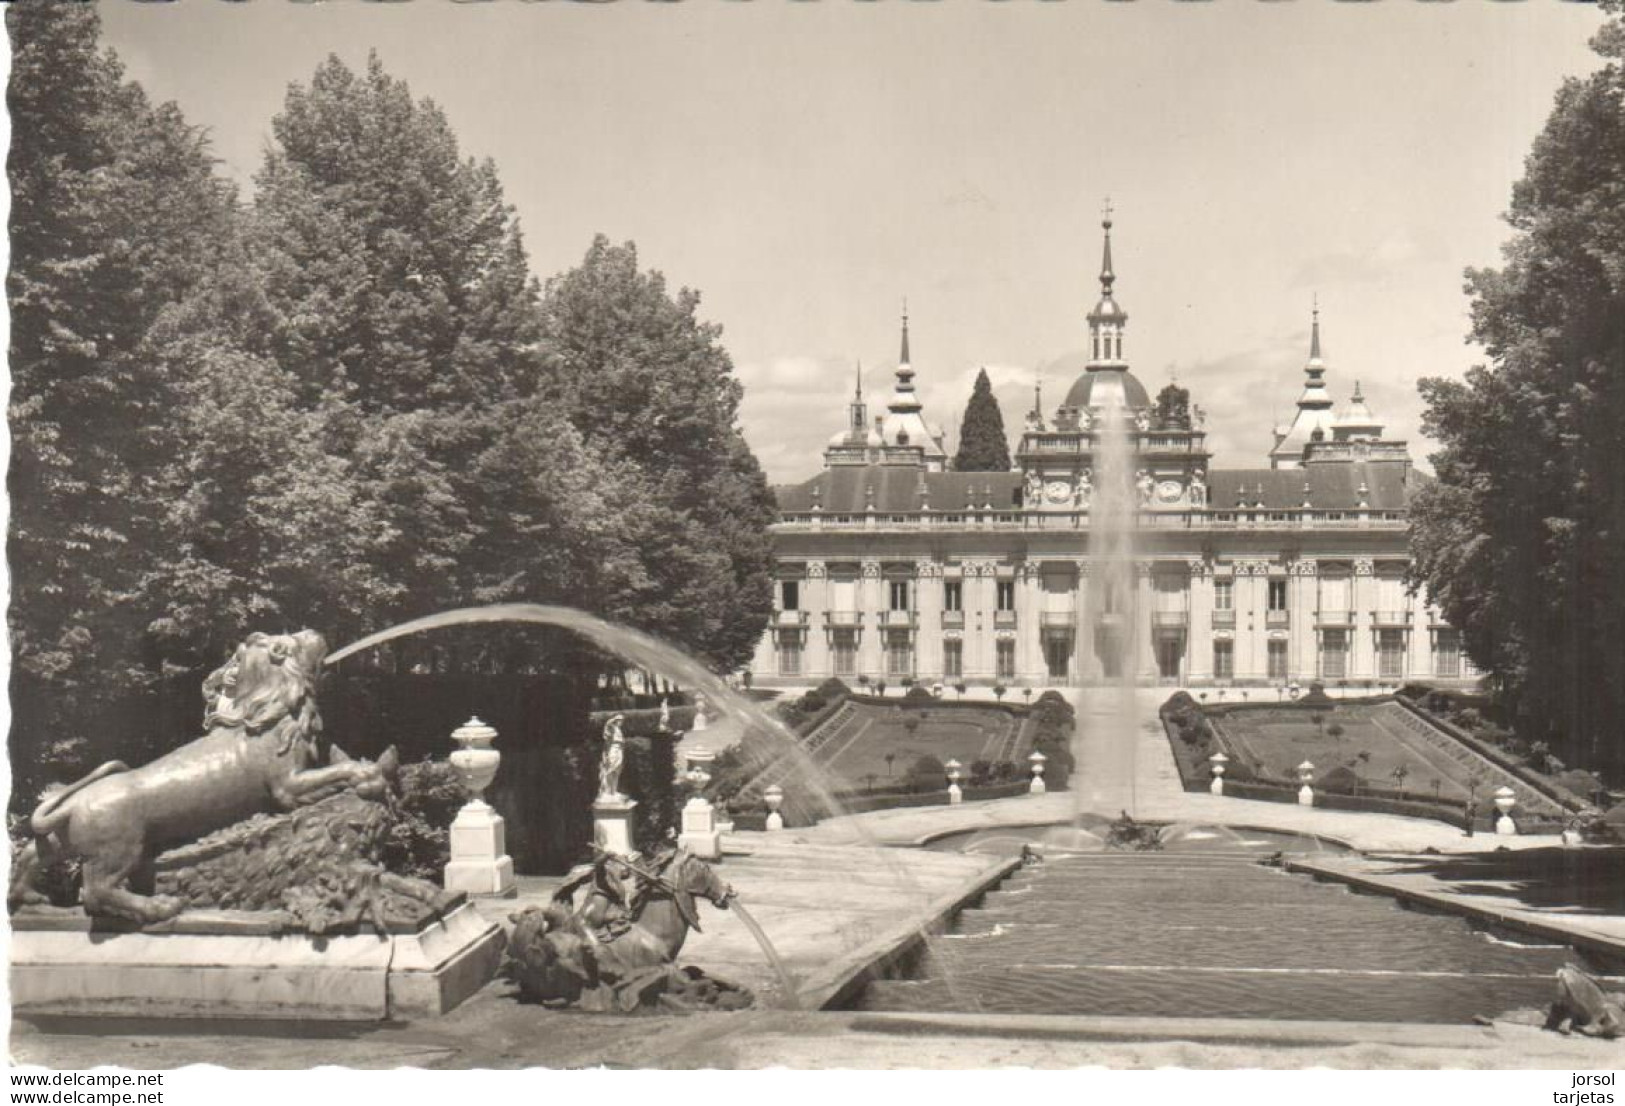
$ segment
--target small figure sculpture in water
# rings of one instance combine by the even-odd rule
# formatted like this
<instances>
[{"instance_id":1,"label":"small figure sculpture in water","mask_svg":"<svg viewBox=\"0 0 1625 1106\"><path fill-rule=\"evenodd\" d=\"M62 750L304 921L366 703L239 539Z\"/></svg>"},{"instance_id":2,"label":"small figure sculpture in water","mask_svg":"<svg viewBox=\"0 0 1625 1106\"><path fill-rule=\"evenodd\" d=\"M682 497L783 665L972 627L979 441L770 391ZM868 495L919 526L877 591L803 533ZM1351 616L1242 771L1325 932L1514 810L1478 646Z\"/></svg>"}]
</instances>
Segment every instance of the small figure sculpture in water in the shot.
<instances>
[{"instance_id":1,"label":"small figure sculpture in water","mask_svg":"<svg viewBox=\"0 0 1625 1106\"><path fill-rule=\"evenodd\" d=\"M1155 481L1147 470L1141 469L1136 473L1136 485L1140 505L1148 505L1151 501L1154 493Z\"/></svg>"},{"instance_id":2,"label":"small figure sculpture in water","mask_svg":"<svg viewBox=\"0 0 1625 1106\"><path fill-rule=\"evenodd\" d=\"M622 732L623 714L617 713L608 718L603 731L605 745L600 766L599 799L625 800L619 788L620 775L624 764L624 737Z\"/></svg>"},{"instance_id":3,"label":"small figure sculpture in water","mask_svg":"<svg viewBox=\"0 0 1625 1106\"><path fill-rule=\"evenodd\" d=\"M1625 1031L1625 1022L1617 1005L1609 1001L1593 978L1573 967L1565 965L1557 969L1557 997L1550 1008L1544 1028L1566 1035L1576 1029L1586 1034L1611 1039L1621 1036Z\"/></svg>"},{"instance_id":4,"label":"small figure sculpture in water","mask_svg":"<svg viewBox=\"0 0 1625 1106\"><path fill-rule=\"evenodd\" d=\"M252 634L204 683L206 734L135 770L116 760L103 765L76 783L50 791L29 820L33 839L16 856L8 899L12 906L41 901L33 885L41 865L76 856L83 861L81 903L87 913L151 925L177 916L187 904L179 896L151 894L153 860L164 849L191 843L258 814L273 814L305 807L349 790L366 799L381 799L393 789L398 760L392 748L375 763L353 760L324 738L313 691L326 646L320 634L307 630L291 635Z\"/></svg>"},{"instance_id":5,"label":"small figure sculpture in water","mask_svg":"<svg viewBox=\"0 0 1625 1106\"><path fill-rule=\"evenodd\" d=\"M1087 508L1091 503L1093 489L1092 482L1092 470L1086 466L1079 473L1075 487L1074 498L1076 505Z\"/></svg>"},{"instance_id":6,"label":"small figure sculpture in water","mask_svg":"<svg viewBox=\"0 0 1625 1106\"><path fill-rule=\"evenodd\" d=\"M658 728L663 733L669 733L671 728L671 717L669 701L668 697L663 696L661 700Z\"/></svg>"},{"instance_id":7,"label":"small figure sculpture in water","mask_svg":"<svg viewBox=\"0 0 1625 1106\"><path fill-rule=\"evenodd\" d=\"M547 907L532 907L515 915L505 974L518 985L522 1000L558 1005L573 1004L598 1012L629 1012L643 1005L737 1009L751 1004L750 992L705 976L696 969L679 969L674 965L690 929L700 931L695 897L705 898L725 910L736 894L709 866L681 847L668 844L647 858L627 858L600 851L593 864L568 876Z\"/></svg>"}]
</instances>

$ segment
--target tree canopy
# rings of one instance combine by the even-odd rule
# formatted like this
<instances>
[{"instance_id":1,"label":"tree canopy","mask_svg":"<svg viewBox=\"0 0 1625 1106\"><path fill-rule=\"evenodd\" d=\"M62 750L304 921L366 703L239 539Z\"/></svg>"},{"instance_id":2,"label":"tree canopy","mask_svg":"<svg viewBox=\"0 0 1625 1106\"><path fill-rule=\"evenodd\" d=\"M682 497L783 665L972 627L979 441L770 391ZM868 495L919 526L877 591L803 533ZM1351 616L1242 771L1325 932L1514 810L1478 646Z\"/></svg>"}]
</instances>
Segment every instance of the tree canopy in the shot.
<instances>
[{"instance_id":1,"label":"tree canopy","mask_svg":"<svg viewBox=\"0 0 1625 1106\"><path fill-rule=\"evenodd\" d=\"M635 248L597 239L580 266L541 287L530 274L518 222L491 163L464 158L446 116L371 59L361 73L332 57L286 94L249 207L216 175L206 139L171 106L153 107L98 42L94 5L46 3L8 8L15 58L12 86L12 511L14 751L33 761L85 761L86 748L45 750L52 734L93 732L121 713L118 698L152 685L163 672L213 665L247 630L312 625L336 643L435 609L508 599L566 603L651 630L725 668L747 658L769 611L771 493L736 424L740 391L717 328L698 318L699 295L638 269Z\"/></svg>"},{"instance_id":2,"label":"tree canopy","mask_svg":"<svg viewBox=\"0 0 1625 1106\"><path fill-rule=\"evenodd\" d=\"M1433 378L1420 383L1427 406L1425 430L1443 446L1433 458L1438 480L1420 493L1411 513L1415 571L1450 622L1461 629L1468 653L1497 679L1525 734L1602 763L1623 759L1614 731L1625 706L1625 489L1620 459L1625 453L1625 25L1618 0L1605 5L1613 17L1592 42L1605 64L1586 78L1567 80L1514 188L1508 219L1515 232L1500 268L1469 271L1473 336L1490 358L1460 380Z\"/></svg>"},{"instance_id":3,"label":"tree canopy","mask_svg":"<svg viewBox=\"0 0 1625 1106\"><path fill-rule=\"evenodd\" d=\"M1001 472L1010 470L1011 463L1001 410L993 393L988 375L984 367L979 371L961 423L959 448L952 467L959 471Z\"/></svg>"}]
</instances>

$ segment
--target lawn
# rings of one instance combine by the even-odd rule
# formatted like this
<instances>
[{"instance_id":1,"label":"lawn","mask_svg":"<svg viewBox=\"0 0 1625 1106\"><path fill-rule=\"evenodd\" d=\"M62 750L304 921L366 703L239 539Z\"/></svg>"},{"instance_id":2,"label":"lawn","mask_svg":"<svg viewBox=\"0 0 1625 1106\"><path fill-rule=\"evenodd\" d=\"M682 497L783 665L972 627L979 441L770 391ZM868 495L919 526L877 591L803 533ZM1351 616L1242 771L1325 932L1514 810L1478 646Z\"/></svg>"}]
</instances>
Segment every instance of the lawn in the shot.
<instances>
[{"instance_id":1,"label":"lawn","mask_svg":"<svg viewBox=\"0 0 1625 1106\"><path fill-rule=\"evenodd\" d=\"M854 703L855 717L817 753L817 759L848 788L883 786L889 781L900 782L918 758L929 755L943 762L958 759L968 776L970 765L977 760L1014 760L1024 775L1030 742L1023 719L1007 711L967 706L910 706ZM887 754L894 756L888 765Z\"/></svg>"},{"instance_id":2,"label":"lawn","mask_svg":"<svg viewBox=\"0 0 1625 1106\"><path fill-rule=\"evenodd\" d=\"M1437 794L1444 799L1465 800L1470 792L1466 769L1445 757L1425 752L1379 724L1377 710L1363 704L1325 710L1321 727L1315 724L1306 710L1271 708L1242 709L1223 714L1219 720L1234 749L1247 760L1261 763L1268 775L1289 780L1297 779L1296 767L1306 759L1315 765L1317 780L1338 766L1349 766L1367 786L1386 789L1395 789L1394 770L1402 766L1406 772L1402 789L1417 795L1431 797L1435 792L1433 780L1439 780ZM1326 732L1335 723L1345 731L1336 738Z\"/></svg>"}]
</instances>

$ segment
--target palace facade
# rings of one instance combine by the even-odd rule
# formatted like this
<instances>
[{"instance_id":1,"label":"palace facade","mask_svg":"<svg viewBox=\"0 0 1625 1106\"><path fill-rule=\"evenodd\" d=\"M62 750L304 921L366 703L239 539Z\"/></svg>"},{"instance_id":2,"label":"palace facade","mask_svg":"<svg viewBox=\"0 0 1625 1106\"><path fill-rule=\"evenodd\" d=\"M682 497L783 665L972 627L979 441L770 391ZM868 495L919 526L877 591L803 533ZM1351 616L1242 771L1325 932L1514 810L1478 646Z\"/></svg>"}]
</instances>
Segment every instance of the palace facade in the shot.
<instances>
[{"instance_id":1,"label":"palace facade","mask_svg":"<svg viewBox=\"0 0 1625 1106\"><path fill-rule=\"evenodd\" d=\"M807 684L828 678L1033 686L1096 682L1127 664L1140 681L1197 685L1381 684L1471 676L1458 636L1408 584L1407 505L1427 478L1414 469L1405 442L1389 440L1356 385L1348 403L1337 411L1325 379L1316 309L1304 386L1292 424L1276 428L1265 468L1211 469L1202 409L1172 383L1153 400L1125 361L1126 314L1115 299L1108 217L1099 302L1088 316L1091 360L1048 419L1036 395L1010 472L952 472L940 429L925 422L910 360L906 313L895 386L884 412L870 420L859 380L846 420L823 452L823 471L803 483L778 487L776 613L756 652L751 674L758 684ZM1091 508L1108 419L1123 427L1132 455L1136 524L1132 595L1094 594L1104 576L1091 554Z\"/></svg>"}]
</instances>

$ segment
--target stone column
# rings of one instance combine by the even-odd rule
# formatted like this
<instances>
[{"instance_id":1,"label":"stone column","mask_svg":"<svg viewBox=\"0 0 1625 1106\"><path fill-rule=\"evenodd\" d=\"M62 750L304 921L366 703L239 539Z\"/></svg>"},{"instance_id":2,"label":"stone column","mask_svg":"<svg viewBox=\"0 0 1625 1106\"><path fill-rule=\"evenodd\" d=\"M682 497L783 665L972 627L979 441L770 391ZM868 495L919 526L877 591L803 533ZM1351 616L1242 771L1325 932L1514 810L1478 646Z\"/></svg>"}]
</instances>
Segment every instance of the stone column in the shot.
<instances>
[{"instance_id":1,"label":"stone column","mask_svg":"<svg viewBox=\"0 0 1625 1106\"><path fill-rule=\"evenodd\" d=\"M1209 564L1205 557L1196 556L1187 559L1190 575L1189 607L1186 649L1187 681L1212 679L1213 628L1212 623L1213 599L1212 577Z\"/></svg>"},{"instance_id":2,"label":"stone column","mask_svg":"<svg viewBox=\"0 0 1625 1106\"><path fill-rule=\"evenodd\" d=\"M1043 682L1045 670L1042 645L1042 618L1043 602L1042 577L1039 564L1032 560L1024 560L1019 567L1016 582L1017 638L1016 643L1016 680L1033 685Z\"/></svg>"},{"instance_id":3,"label":"stone column","mask_svg":"<svg viewBox=\"0 0 1625 1106\"><path fill-rule=\"evenodd\" d=\"M1267 638L1267 577L1265 563L1248 561L1236 564L1235 591L1237 609L1234 652L1235 677L1237 681L1256 679L1259 673L1261 642Z\"/></svg>"},{"instance_id":4,"label":"stone column","mask_svg":"<svg viewBox=\"0 0 1625 1106\"><path fill-rule=\"evenodd\" d=\"M1076 627L1074 673L1079 681L1085 683L1097 683L1103 679L1103 666L1097 653L1093 627L1090 622L1091 605L1098 605L1098 596L1091 591L1091 587L1098 587L1098 577L1092 581L1090 561L1080 557L1076 562L1076 587L1074 608Z\"/></svg>"},{"instance_id":5,"label":"stone column","mask_svg":"<svg viewBox=\"0 0 1625 1106\"><path fill-rule=\"evenodd\" d=\"M1154 600L1152 581L1153 564L1149 562L1137 562L1134 567L1135 580L1138 608L1130 630L1136 635L1131 647L1138 678L1156 680L1159 671L1156 656L1155 636L1152 631Z\"/></svg>"},{"instance_id":6,"label":"stone column","mask_svg":"<svg viewBox=\"0 0 1625 1106\"><path fill-rule=\"evenodd\" d=\"M1293 565L1293 594L1290 600L1294 605L1290 638L1288 646L1288 678L1305 686L1315 676L1315 624L1318 605L1318 564L1312 560L1301 559Z\"/></svg>"},{"instance_id":7,"label":"stone column","mask_svg":"<svg viewBox=\"0 0 1625 1106\"><path fill-rule=\"evenodd\" d=\"M884 678L884 612L887 606L880 562L873 559L864 559L861 564L861 573L857 588L862 624L858 647L858 674L876 678Z\"/></svg>"},{"instance_id":8,"label":"stone column","mask_svg":"<svg viewBox=\"0 0 1625 1106\"><path fill-rule=\"evenodd\" d=\"M931 558L919 558L916 567L915 592L915 670L917 679L929 686L941 682L943 669L942 644L942 611L943 607L941 563Z\"/></svg>"},{"instance_id":9,"label":"stone column","mask_svg":"<svg viewBox=\"0 0 1625 1106\"><path fill-rule=\"evenodd\" d=\"M802 605L807 617L804 651L804 672L819 681L832 675L833 665L827 618L830 594L825 563L821 561L810 561L807 565L807 575L804 587L806 592Z\"/></svg>"},{"instance_id":10,"label":"stone column","mask_svg":"<svg viewBox=\"0 0 1625 1106\"><path fill-rule=\"evenodd\" d=\"M1433 676L1433 658L1430 622L1427 611L1427 602L1425 592L1420 592L1413 600L1408 659L1406 677Z\"/></svg>"},{"instance_id":11,"label":"stone column","mask_svg":"<svg viewBox=\"0 0 1625 1106\"><path fill-rule=\"evenodd\" d=\"M1356 558L1353 563L1352 591L1353 617L1352 641L1350 642L1349 675L1351 679L1373 679L1376 675L1376 662L1373 612L1377 605L1377 599L1372 560L1368 558Z\"/></svg>"}]
</instances>

